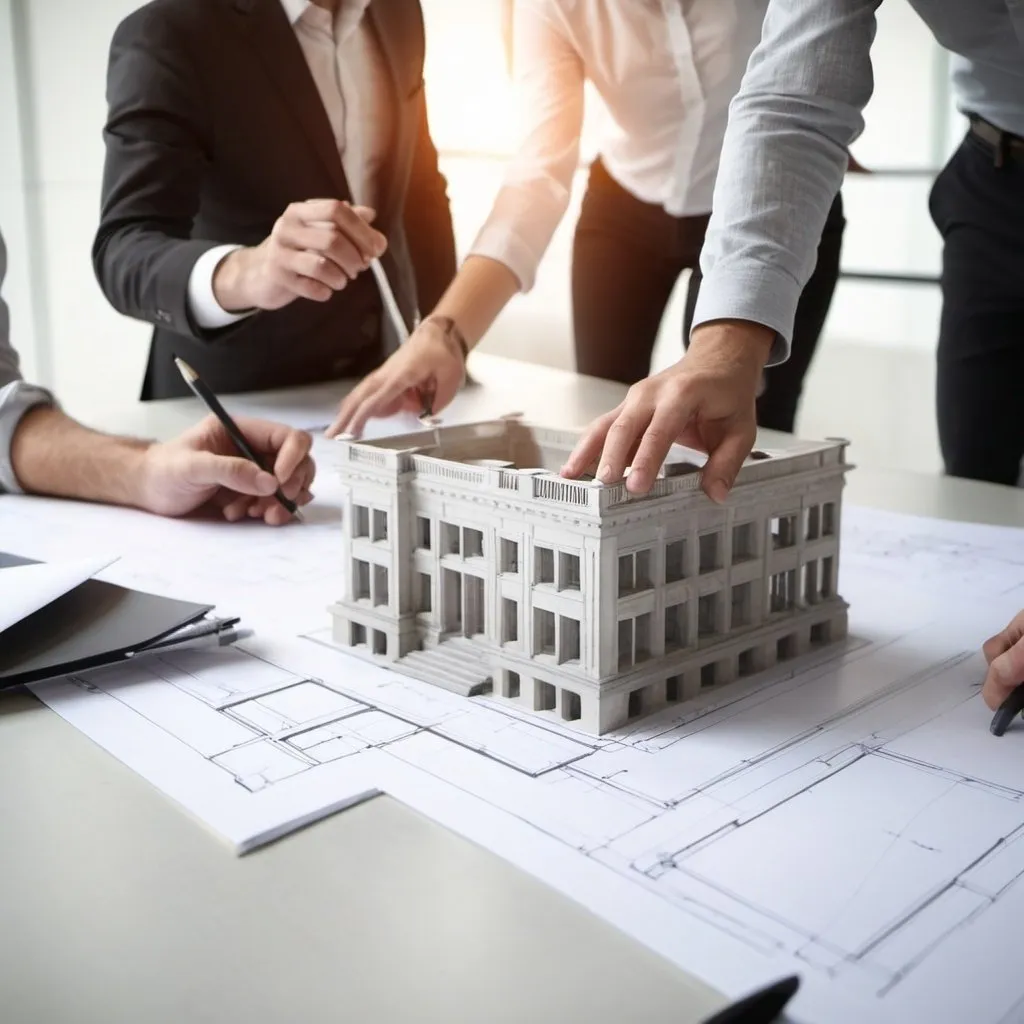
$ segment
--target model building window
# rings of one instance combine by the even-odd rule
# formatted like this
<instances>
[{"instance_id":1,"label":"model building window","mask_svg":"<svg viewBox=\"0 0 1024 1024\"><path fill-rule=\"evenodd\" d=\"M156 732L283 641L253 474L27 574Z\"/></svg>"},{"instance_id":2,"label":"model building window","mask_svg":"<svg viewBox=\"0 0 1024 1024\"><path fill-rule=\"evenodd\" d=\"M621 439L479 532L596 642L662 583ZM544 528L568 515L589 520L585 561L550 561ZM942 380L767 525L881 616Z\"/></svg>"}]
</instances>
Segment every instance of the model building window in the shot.
<instances>
[{"instance_id":1,"label":"model building window","mask_svg":"<svg viewBox=\"0 0 1024 1024\"><path fill-rule=\"evenodd\" d=\"M825 536L833 536L835 533L835 502L827 502L822 507L822 534Z\"/></svg>"},{"instance_id":2,"label":"model building window","mask_svg":"<svg viewBox=\"0 0 1024 1024\"><path fill-rule=\"evenodd\" d=\"M651 615L646 613L637 617L635 621L634 646L634 663L639 663L651 657Z\"/></svg>"},{"instance_id":3,"label":"model building window","mask_svg":"<svg viewBox=\"0 0 1024 1024\"><path fill-rule=\"evenodd\" d=\"M483 558L483 534L481 530L466 527L463 532L463 554L465 558Z\"/></svg>"},{"instance_id":4,"label":"model building window","mask_svg":"<svg viewBox=\"0 0 1024 1024\"><path fill-rule=\"evenodd\" d=\"M665 651L668 652L684 648L687 644L687 606L685 602L665 607Z\"/></svg>"},{"instance_id":5,"label":"model building window","mask_svg":"<svg viewBox=\"0 0 1024 1024\"><path fill-rule=\"evenodd\" d=\"M703 638L711 636L718 632L718 612L720 595L716 592L698 597L698 637Z\"/></svg>"},{"instance_id":6,"label":"model building window","mask_svg":"<svg viewBox=\"0 0 1024 1024\"><path fill-rule=\"evenodd\" d=\"M517 698L520 696L521 684L519 673L509 670L505 670L503 674L504 678L504 692L502 695L509 698Z\"/></svg>"},{"instance_id":7,"label":"model building window","mask_svg":"<svg viewBox=\"0 0 1024 1024\"><path fill-rule=\"evenodd\" d=\"M703 574L715 571L721 567L721 536L719 532L699 536L699 572Z\"/></svg>"},{"instance_id":8,"label":"model building window","mask_svg":"<svg viewBox=\"0 0 1024 1024\"><path fill-rule=\"evenodd\" d=\"M534 609L534 653L554 656L556 652L555 617L553 612L542 609Z\"/></svg>"},{"instance_id":9,"label":"model building window","mask_svg":"<svg viewBox=\"0 0 1024 1024\"><path fill-rule=\"evenodd\" d=\"M620 669L628 668L651 657L651 617L649 612L636 617L620 620L618 626L618 664Z\"/></svg>"},{"instance_id":10,"label":"model building window","mask_svg":"<svg viewBox=\"0 0 1024 1024\"><path fill-rule=\"evenodd\" d=\"M685 575L684 559L685 555L685 539L680 539L667 544L665 550L665 582L670 583L682 580Z\"/></svg>"},{"instance_id":11,"label":"model building window","mask_svg":"<svg viewBox=\"0 0 1024 1024\"><path fill-rule=\"evenodd\" d=\"M797 518L795 514L774 517L771 521L771 536L773 549L778 549L792 547L797 543Z\"/></svg>"},{"instance_id":12,"label":"model building window","mask_svg":"<svg viewBox=\"0 0 1024 1024\"><path fill-rule=\"evenodd\" d=\"M432 578L430 574L422 573L417 573L417 611L423 613L428 613L432 611Z\"/></svg>"},{"instance_id":13,"label":"model building window","mask_svg":"<svg viewBox=\"0 0 1024 1024\"><path fill-rule=\"evenodd\" d=\"M756 669L755 649L748 649L741 652L738 658L738 676L743 677L753 674Z\"/></svg>"},{"instance_id":14,"label":"model building window","mask_svg":"<svg viewBox=\"0 0 1024 1024\"><path fill-rule=\"evenodd\" d=\"M797 600L797 586L796 569L779 573L771 576L769 583L769 608L772 613L785 611L794 608Z\"/></svg>"},{"instance_id":15,"label":"model building window","mask_svg":"<svg viewBox=\"0 0 1024 1024\"><path fill-rule=\"evenodd\" d=\"M682 677L678 675L666 678L665 691L665 696L666 702L671 703L678 700L682 691L681 682Z\"/></svg>"},{"instance_id":16,"label":"model building window","mask_svg":"<svg viewBox=\"0 0 1024 1024\"><path fill-rule=\"evenodd\" d=\"M710 663L701 667L700 674L700 685L702 689L714 687L716 680L716 663Z\"/></svg>"},{"instance_id":17,"label":"model building window","mask_svg":"<svg viewBox=\"0 0 1024 1024\"><path fill-rule=\"evenodd\" d=\"M556 702L556 692L555 688L552 684L537 680L535 684L535 702L534 709L539 711L550 710L554 710Z\"/></svg>"},{"instance_id":18,"label":"model building window","mask_svg":"<svg viewBox=\"0 0 1024 1024\"><path fill-rule=\"evenodd\" d=\"M361 624L353 622L350 626L350 638L352 646L358 646L365 645L367 641L366 632L366 628Z\"/></svg>"},{"instance_id":19,"label":"model building window","mask_svg":"<svg viewBox=\"0 0 1024 1024\"><path fill-rule=\"evenodd\" d=\"M580 556L571 553L559 552L559 590L580 590Z\"/></svg>"},{"instance_id":20,"label":"model building window","mask_svg":"<svg viewBox=\"0 0 1024 1024\"><path fill-rule=\"evenodd\" d=\"M500 572L514 574L518 573L518 550L519 546L517 542L503 537L500 542Z\"/></svg>"},{"instance_id":21,"label":"model building window","mask_svg":"<svg viewBox=\"0 0 1024 1024\"><path fill-rule=\"evenodd\" d=\"M554 571L555 565L553 549L537 545L534 550L535 558L535 584L553 584L555 580Z\"/></svg>"},{"instance_id":22,"label":"model building window","mask_svg":"<svg viewBox=\"0 0 1024 1024\"><path fill-rule=\"evenodd\" d=\"M441 534L442 554L450 554L459 555L461 552L461 532L458 526L449 523L441 522Z\"/></svg>"},{"instance_id":23,"label":"model building window","mask_svg":"<svg viewBox=\"0 0 1024 1024\"><path fill-rule=\"evenodd\" d=\"M823 598L827 598L833 596L835 583L834 578L834 559L831 555L822 560L822 565L820 593Z\"/></svg>"},{"instance_id":24,"label":"model building window","mask_svg":"<svg viewBox=\"0 0 1024 1024\"><path fill-rule=\"evenodd\" d=\"M753 612L753 586L752 581L737 585L732 588L731 616L731 629L751 625Z\"/></svg>"},{"instance_id":25,"label":"model building window","mask_svg":"<svg viewBox=\"0 0 1024 1024\"><path fill-rule=\"evenodd\" d=\"M732 538L732 563L735 564L754 559L757 555L755 530L753 522L747 522L734 526Z\"/></svg>"},{"instance_id":26,"label":"model building window","mask_svg":"<svg viewBox=\"0 0 1024 1024\"><path fill-rule=\"evenodd\" d=\"M502 643L512 643L518 641L518 601L506 598L502 598Z\"/></svg>"},{"instance_id":27,"label":"model building window","mask_svg":"<svg viewBox=\"0 0 1024 1024\"><path fill-rule=\"evenodd\" d=\"M357 559L353 561L353 586L354 598L357 600L369 599L371 595L370 588L370 563Z\"/></svg>"},{"instance_id":28,"label":"model building window","mask_svg":"<svg viewBox=\"0 0 1024 1024\"><path fill-rule=\"evenodd\" d=\"M805 539L808 541L813 541L819 538L821 531L821 508L817 505L809 506L805 511L806 526L805 533Z\"/></svg>"},{"instance_id":29,"label":"model building window","mask_svg":"<svg viewBox=\"0 0 1024 1024\"><path fill-rule=\"evenodd\" d=\"M619 557L619 568L618 595L621 597L651 589L652 585L652 553L650 549L643 549Z\"/></svg>"},{"instance_id":30,"label":"model building window","mask_svg":"<svg viewBox=\"0 0 1024 1024\"><path fill-rule=\"evenodd\" d=\"M417 525L417 547L426 550L431 550L431 524L429 519L425 517L419 516L416 521Z\"/></svg>"},{"instance_id":31,"label":"model building window","mask_svg":"<svg viewBox=\"0 0 1024 1024\"><path fill-rule=\"evenodd\" d=\"M618 622L618 669L623 669L631 667L633 663L633 619L623 619Z\"/></svg>"},{"instance_id":32,"label":"model building window","mask_svg":"<svg viewBox=\"0 0 1024 1024\"><path fill-rule=\"evenodd\" d=\"M581 637L581 624L578 620L564 616L559 616L559 663L580 661Z\"/></svg>"},{"instance_id":33,"label":"model building window","mask_svg":"<svg viewBox=\"0 0 1024 1024\"><path fill-rule=\"evenodd\" d=\"M387 638L385 632L378 630L373 630L373 653L377 655L386 655L387 651Z\"/></svg>"},{"instance_id":34,"label":"model building window","mask_svg":"<svg viewBox=\"0 0 1024 1024\"><path fill-rule=\"evenodd\" d=\"M373 605L387 605L389 600L388 579L388 572L387 567L375 564L373 567Z\"/></svg>"},{"instance_id":35,"label":"model building window","mask_svg":"<svg viewBox=\"0 0 1024 1024\"><path fill-rule=\"evenodd\" d=\"M369 510L366 506L353 505L353 537L369 537Z\"/></svg>"},{"instance_id":36,"label":"model building window","mask_svg":"<svg viewBox=\"0 0 1024 1024\"><path fill-rule=\"evenodd\" d=\"M372 532L371 539L374 541L386 541L388 536L387 517L387 511L374 509L372 512Z\"/></svg>"},{"instance_id":37,"label":"model building window","mask_svg":"<svg viewBox=\"0 0 1024 1024\"><path fill-rule=\"evenodd\" d=\"M817 561L809 561L804 568L804 600L808 603L814 603L818 601L820 596L818 577L818 571L819 567Z\"/></svg>"},{"instance_id":38,"label":"model building window","mask_svg":"<svg viewBox=\"0 0 1024 1024\"><path fill-rule=\"evenodd\" d=\"M627 711L627 718L633 718L640 716L643 712L644 696L643 687L630 693L628 698Z\"/></svg>"},{"instance_id":39,"label":"model building window","mask_svg":"<svg viewBox=\"0 0 1024 1024\"><path fill-rule=\"evenodd\" d=\"M830 636L830 624L827 622L812 624L809 637L811 645L821 645L829 642Z\"/></svg>"},{"instance_id":40,"label":"model building window","mask_svg":"<svg viewBox=\"0 0 1024 1024\"><path fill-rule=\"evenodd\" d=\"M561 692L562 702L562 719L568 721L575 721L580 719L581 715L581 700L579 695L571 691L563 689Z\"/></svg>"}]
</instances>

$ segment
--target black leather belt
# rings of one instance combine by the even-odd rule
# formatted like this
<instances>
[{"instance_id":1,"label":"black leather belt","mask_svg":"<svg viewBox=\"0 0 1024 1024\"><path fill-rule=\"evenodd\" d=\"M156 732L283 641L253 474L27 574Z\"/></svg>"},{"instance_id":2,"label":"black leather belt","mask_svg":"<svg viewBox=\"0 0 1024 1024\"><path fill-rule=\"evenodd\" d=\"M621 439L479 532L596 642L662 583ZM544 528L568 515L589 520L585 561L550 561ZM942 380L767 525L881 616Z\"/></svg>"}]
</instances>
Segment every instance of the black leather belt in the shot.
<instances>
[{"instance_id":1,"label":"black leather belt","mask_svg":"<svg viewBox=\"0 0 1024 1024\"><path fill-rule=\"evenodd\" d=\"M970 131L978 138L989 146L993 152L994 163L997 168L1003 166L1009 157L1024 158L1024 137L1019 136L1002 130L976 115L972 115L970 119Z\"/></svg>"}]
</instances>

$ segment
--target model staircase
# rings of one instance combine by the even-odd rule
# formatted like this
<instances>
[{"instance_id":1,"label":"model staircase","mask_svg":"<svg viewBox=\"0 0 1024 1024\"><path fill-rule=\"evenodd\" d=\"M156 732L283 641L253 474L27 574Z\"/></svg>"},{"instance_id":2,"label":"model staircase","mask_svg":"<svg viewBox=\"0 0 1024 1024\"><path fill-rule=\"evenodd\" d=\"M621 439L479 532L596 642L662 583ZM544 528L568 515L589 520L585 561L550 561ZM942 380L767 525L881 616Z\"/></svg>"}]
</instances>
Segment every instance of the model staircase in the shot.
<instances>
[{"instance_id":1,"label":"model staircase","mask_svg":"<svg viewBox=\"0 0 1024 1024\"><path fill-rule=\"evenodd\" d=\"M492 689L492 672L477 647L467 639L460 636L443 640L440 645L411 652L400 659L397 666L402 672L420 680L464 696L473 696L488 692Z\"/></svg>"}]
</instances>

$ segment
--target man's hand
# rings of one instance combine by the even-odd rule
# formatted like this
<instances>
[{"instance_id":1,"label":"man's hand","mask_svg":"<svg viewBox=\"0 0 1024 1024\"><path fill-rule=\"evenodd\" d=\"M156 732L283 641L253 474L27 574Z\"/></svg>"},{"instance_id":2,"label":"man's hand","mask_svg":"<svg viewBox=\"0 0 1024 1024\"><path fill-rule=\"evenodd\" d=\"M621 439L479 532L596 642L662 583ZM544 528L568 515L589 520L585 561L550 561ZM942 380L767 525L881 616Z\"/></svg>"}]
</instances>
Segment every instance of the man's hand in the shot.
<instances>
[{"instance_id":1,"label":"man's hand","mask_svg":"<svg viewBox=\"0 0 1024 1024\"><path fill-rule=\"evenodd\" d=\"M369 225L376 213L366 207L354 207L344 201L324 199L291 204L276 222L269 236L258 247L235 250L220 262L213 276L213 291L218 302L228 313L255 309L271 310L282 307L299 297L324 302L344 287L386 250L386 238Z\"/></svg>"},{"instance_id":2,"label":"man's hand","mask_svg":"<svg viewBox=\"0 0 1024 1024\"><path fill-rule=\"evenodd\" d=\"M233 522L246 517L261 518L269 525L282 525L292 519L291 514L273 497L279 485L284 495L302 506L312 500L310 489L316 470L310 454L310 434L263 420L240 417L235 420L254 453L274 466L270 473L240 455L217 418L210 416L173 441L152 445L143 452L138 476L139 488L137 506L163 516L182 516L206 506L218 509L225 519Z\"/></svg>"},{"instance_id":3,"label":"man's hand","mask_svg":"<svg viewBox=\"0 0 1024 1024\"><path fill-rule=\"evenodd\" d=\"M368 420L374 417L386 417L402 411L422 412L424 399L428 400L433 412L438 412L452 401L465 377L465 360L464 353L451 325L442 319L427 318L383 366L369 375L345 398L333 423L327 431L328 438L344 433L360 436Z\"/></svg>"},{"instance_id":4,"label":"man's hand","mask_svg":"<svg viewBox=\"0 0 1024 1024\"><path fill-rule=\"evenodd\" d=\"M672 367L632 386L624 402L590 426L561 471L564 476L577 479L599 458L597 478L607 483L621 479L627 467L631 467L626 487L633 494L645 494L650 489L673 443L679 443L709 454L702 476L702 488L714 502L724 501L756 439L755 397L774 337L772 330L747 322L714 322L697 328L685 356Z\"/></svg>"},{"instance_id":5,"label":"man's hand","mask_svg":"<svg viewBox=\"0 0 1024 1024\"><path fill-rule=\"evenodd\" d=\"M1020 611L1011 621L1006 628L988 639L983 646L983 652L988 664L988 670L982 689L982 696L988 707L995 711L1019 685L1024 684L1024 611Z\"/></svg>"}]
</instances>

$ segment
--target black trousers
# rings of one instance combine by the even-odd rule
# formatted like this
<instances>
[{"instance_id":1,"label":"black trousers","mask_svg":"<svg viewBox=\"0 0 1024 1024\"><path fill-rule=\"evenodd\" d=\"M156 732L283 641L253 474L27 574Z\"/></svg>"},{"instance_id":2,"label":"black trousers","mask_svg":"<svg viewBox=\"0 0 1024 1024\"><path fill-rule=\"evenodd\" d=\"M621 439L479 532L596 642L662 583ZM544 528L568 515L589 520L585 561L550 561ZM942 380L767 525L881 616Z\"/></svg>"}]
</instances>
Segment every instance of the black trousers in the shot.
<instances>
[{"instance_id":1,"label":"black trousers","mask_svg":"<svg viewBox=\"0 0 1024 1024\"><path fill-rule=\"evenodd\" d=\"M1024 150L1008 149L1003 166L997 168L995 148L969 133L933 185L929 204L932 218L944 241L941 282L943 302L937 357L936 405L941 450L947 475L1012 485L1018 483L1024 448Z\"/></svg>"},{"instance_id":2,"label":"black trousers","mask_svg":"<svg viewBox=\"0 0 1024 1024\"><path fill-rule=\"evenodd\" d=\"M649 375L651 357L665 309L681 272L691 269L682 336L685 347L701 282L699 258L710 216L672 217L658 205L643 203L613 180L599 160L593 163L574 238L572 266L572 287L576 366L580 373L631 384ZM759 426L792 433L803 384L820 336L838 279L841 247L845 224L841 195L837 195L828 216L819 247L816 267L800 298L789 360L766 371L766 387L756 403Z\"/></svg>"}]
</instances>

